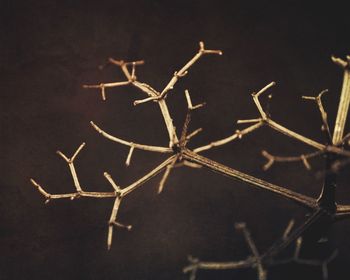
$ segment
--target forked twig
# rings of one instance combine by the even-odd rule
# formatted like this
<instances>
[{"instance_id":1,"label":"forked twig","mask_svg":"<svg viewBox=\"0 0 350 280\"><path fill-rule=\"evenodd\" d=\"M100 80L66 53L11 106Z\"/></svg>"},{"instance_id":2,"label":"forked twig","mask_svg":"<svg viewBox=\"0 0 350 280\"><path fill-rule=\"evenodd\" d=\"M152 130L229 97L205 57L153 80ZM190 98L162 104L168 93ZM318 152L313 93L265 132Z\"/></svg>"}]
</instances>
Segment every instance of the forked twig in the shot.
<instances>
[{"instance_id":1,"label":"forked twig","mask_svg":"<svg viewBox=\"0 0 350 280\"><path fill-rule=\"evenodd\" d=\"M304 97L304 99L314 100L317 104L322 118L323 128L327 135L328 140L326 145L299 134L283 126L271 118L268 109L264 110L259 98L273 86L275 82L270 83L257 92L252 94L253 101L261 117L244 120L238 120L238 124L251 124L229 136L191 150L187 148L188 142L203 129L199 128L189 133L189 126L193 110L203 107L204 103L193 106L189 90L184 91L187 104L187 112L181 135L177 134L173 121L166 102L167 95L174 87L178 80L187 74L191 66L197 62L203 55L210 54L222 55L222 51L205 49L204 43L200 42L198 51L180 70L176 71L164 88L160 91L145 83L139 81L136 75L136 66L142 65L144 61L127 62L110 58L109 62L120 67L125 77L125 81L98 84L94 85L83 85L84 88L101 89L102 99L106 100L106 88L110 88L131 85L137 88L146 94L146 98L134 101L134 105L145 103L152 101L158 104L168 134L169 142L168 147L157 146L140 144L118 138L108 133L91 121L92 127L103 136L110 140L129 147L129 151L126 160L126 166L130 165L133 153L136 149L167 154L172 154L142 177L122 189L106 171L104 175L113 188L114 192L91 192L85 191L80 184L74 163L75 159L86 144L82 143L70 158L61 152L57 152L67 163L73 180L75 191L71 193L61 194L52 194L47 191L32 178L31 182L46 199L46 203L53 199L73 199L81 197L104 198L115 198L108 225L107 246L110 250L112 243L114 226L131 229L131 225L125 225L119 222L117 218L122 200L129 194L139 188L156 175L164 171L159 184L158 193L162 191L171 171L176 167L188 166L193 168L204 167L247 184L278 195L302 206L311 211L311 214L302 225L293 230L294 221L290 222L284 232L282 237L261 255L244 223L237 224L236 228L242 231L251 253L247 259L241 261L220 263L199 261L199 259L189 258L190 265L183 270L191 273L191 280L194 280L199 269L224 269L253 268L257 270L258 280L265 280L267 276L267 266L272 265L275 257L283 250L295 241L296 243L293 257L279 262L292 261L308 265L321 265L324 279L328 277L328 263L335 258L335 253L324 261L312 260L306 260L300 257L300 251L303 235L315 226L325 220L327 221L326 228L330 224L329 220L337 220L350 217L350 205L336 205L335 198L335 169L341 157L350 157L350 152L343 147L350 137L350 133L344 136L344 130L350 102L350 74L349 67L350 57L345 61L338 58L332 58L334 62L344 68L344 81L333 136L332 138L326 114L321 98L325 90L315 97ZM239 139L265 125L289 137L311 146L317 150L300 156L288 157L274 156L263 150L263 155L269 160L265 166L266 170L275 162L284 162L301 161L307 169L311 169L308 159L324 154L328 168L321 194L318 199L301 194L284 187L273 184L229 167L198 154L203 151L229 143L235 139Z\"/></svg>"}]
</instances>

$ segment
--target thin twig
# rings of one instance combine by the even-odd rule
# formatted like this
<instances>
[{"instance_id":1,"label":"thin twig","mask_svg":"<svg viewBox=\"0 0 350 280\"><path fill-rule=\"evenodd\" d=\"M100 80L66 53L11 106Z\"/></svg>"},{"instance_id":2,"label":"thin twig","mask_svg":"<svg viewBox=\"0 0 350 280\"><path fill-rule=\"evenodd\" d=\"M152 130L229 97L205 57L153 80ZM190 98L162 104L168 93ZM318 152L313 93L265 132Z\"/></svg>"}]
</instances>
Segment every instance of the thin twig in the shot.
<instances>
[{"instance_id":1,"label":"thin twig","mask_svg":"<svg viewBox=\"0 0 350 280\"><path fill-rule=\"evenodd\" d=\"M235 229L242 231L245 239L254 257L256 264L258 275L258 280L265 280L267 275L266 276L266 271L264 267L263 266L260 254L259 253L254 241L253 240L250 233L245 224L246 223L236 223L235 227L237 228Z\"/></svg>"},{"instance_id":2,"label":"thin twig","mask_svg":"<svg viewBox=\"0 0 350 280\"><path fill-rule=\"evenodd\" d=\"M349 62L350 61L346 62L338 58L336 58L332 57L333 61L336 63L341 65L344 69L344 73L342 89L339 103L337 115L335 124L334 129L332 142L336 145L340 144L342 141L345 126L348 113L348 111L350 103L350 75Z\"/></svg>"},{"instance_id":3,"label":"thin twig","mask_svg":"<svg viewBox=\"0 0 350 280\"><path fill-rule=\"evenodd\" d=\"M126 141L122 139L116 137L109 134L100 128L93 122L91 121L90 123L94 129L106 138L112 141L131 147L131 148L143 150L154 152L165 153L171 153L172 151L172 149L171 148L155 146L139 144L137 143Z\"/></svg>"},{"instance_id":4,"label":"thin twig","mask_svg":"<svg viewBox=\"0 0 350 280\"><path fill-rule=\"evenodd\" d=\"M324 108L322 101L322 95L328 92L328 89L326 89L322 91L315 97L311 96L302 96L303 99L307 100L311 100L315 101L317 105L321 115L323 126L322 124L322 129L325 133L328 144L332 144L332 137L329 126L328 121L327 113Z\"/></svg>"},{"instance_id":5,"label":"thin twig","mask_svg":"<svg viewBox=\"0 0 350 280\"><path fill-rule=\"evenodd\" d=\"M236 130L236 132L230 136L216 141L211 142L211 143L194 149L193 152L198 153L202 152L203 151L211 149L211 148L221 146L233 141L233 140L238 139L240 139L245 135L263 126L263 124L262 122L258 122L242 130Z\"/></svg>"},{"instance_id":6,"label":"thin twig","mask_svg":"<svg viewBox=\"0 0 350 280\"><path fill-rule=\"evenodd\" d=\"M194 152L187 149L183 149L182 154L183 158L195 163L201 165L210 169L211 170L232 178L259 188L272 192L285 198L293 201L310 209L314 209L317 207L316 200L313 198L297 193L286 188L275 185L260 179L226 166L202 156Z\"/></svg>"},{"instance_id":7,"label":"thin twig","mask_svg":"<svg viewBox=\"0 0 350 280\"><path fill-rule=\"evenodd\" d=\"M267 163L263 166L263 170L267 170L276 162L294 162L301 161L307 170L311 170L311 166L309 162L308 163L308 159L318 156L324 153L324 151L318 151L306 154L303 154L299 156L292 156L288 157L278 156L273 155L264 150L263 149L262 154L267 160Z\"/></svg>"}]
</instances>

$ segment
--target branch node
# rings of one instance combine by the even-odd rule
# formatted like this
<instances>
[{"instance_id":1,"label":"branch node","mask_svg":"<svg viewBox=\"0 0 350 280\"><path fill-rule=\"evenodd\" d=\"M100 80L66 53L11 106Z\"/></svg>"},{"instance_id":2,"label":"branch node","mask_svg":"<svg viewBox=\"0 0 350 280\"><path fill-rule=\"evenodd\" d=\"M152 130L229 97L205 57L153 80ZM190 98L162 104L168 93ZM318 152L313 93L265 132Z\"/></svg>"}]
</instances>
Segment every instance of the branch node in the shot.
<instances>
[{"instance_id":1,"label":"branch node","mask_svg":"<svg viewBox=\"0 0 350 280\"><path fill-rule=\"evenodd\" d=\"M348 62L343 60L340 58L333 56L331 56L332 61L337 65L343 68L346 68L349 64ZM347 57L348 59L348 56Z\"/></svg>"},{"instance_id":2,"label":"branch node","mask_svg":"<svg viewBox=\"0 0 350 280\"><path fill-rule=\"evenodd\" d=\"M130 147L128 155L125 163L127 165L125 166L129 166L131 161L132 155L134 151L135 147L133 143L131 143L131 147Z\"/></svg>"},{"instance_id":3,"label":"branch node","mask_svg":"<svg viewBox=\"0 0 350 280\"><path fill-rule=\"evenodd\" d=\"M266 164L263 166L263 170L266 171L273 165L275 160L273 156L266 151L265 150L261 150L263 151L261 152L264 157L268 160Z\"/></svg>"}]
</instances>

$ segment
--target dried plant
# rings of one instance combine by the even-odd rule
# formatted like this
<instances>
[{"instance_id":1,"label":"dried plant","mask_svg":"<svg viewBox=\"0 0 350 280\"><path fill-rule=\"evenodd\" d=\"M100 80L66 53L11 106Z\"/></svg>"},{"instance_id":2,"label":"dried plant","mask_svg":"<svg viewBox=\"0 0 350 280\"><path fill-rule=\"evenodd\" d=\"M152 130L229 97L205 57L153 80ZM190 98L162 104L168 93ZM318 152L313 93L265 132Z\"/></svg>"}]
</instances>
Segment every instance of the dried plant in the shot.
<instances>
[{"instance_id":1,"label":"dried plant","mask_svg":"<svg viewBox=\"0 0 350 280\"><path fill-rule=\"evenodd\" d=\"M52 194L47 191L32 178L32 183L45 198L47 204L50 200L59 199L75 199L83 197L102 198L114 198L115 202L109 219L107 245L109 250L112 244L114 226L121 227L130 230L131 226L120 223L117 218L118 211L121 203L126 196L140 187L151 178L163 172L158 189L158 193L162 192L168 178L175 167L187 166L193 168L204 167L247 184L270 192L292 201L308 210L310 214L300 226L293 228L293 221L289 224L281 238L261 255L244 223L236 224L237 229L242 231L251 252L251 256L244 260L223 263L205 262L190 257L190 265L183 270L189 272L191 279L195 279L196 272L200 269L222 269L253 268L257 269L257 278L261 280L266 279L269 266L291 261L308 265L321 265L324 279L328 278L327 264L333 259L335 255L323 261L303 259L300 255L300 250L304 236L308 237L320 228L324 230L330 227L332 223L350 216L350 205L337 205L335 199L337 170L349 161L350 151L345 148L349 140L350 134L344 135L344 131L350 99L350 57L345 61L339 58L332 58L334 62L344 69L344 79L335 126L332 134L329 127L326 113L321 100L324 91L315 97L302 97L316 103L321 114L322 130L325 136L325 145L293 131L273 120L268 112L264 110L259 98L275 85L273 81L260 90L251 95L259 115L253 119L243 120L238 120L238 124L250 124L243 129L235 131L232 135L201 146L191 150L187 146L190 140L200 132L201 128L189 133L189 128L192 112L206 104L193 105L190 94L187 89L184 94L187 102L187 113L181 132L177 133L167 105L166 95L170 94L178 80L188 74L188 70L204 55L222 55L221 50L209 50L205 48L204 43L200 42L198 51L180 70L176 71L163 90L159 91L148 84L138 80L136 74L136 68L144 63L143 61L127 62L110 58L108 62L120 67L125 77L125 81L87 85L82 87L92 89L100 89L103 100L106 100L106 89L116 87L131 85L137 88L146 94L146 98L134 101L134 105L152 102L159 106L169 138L169 143L167 147L147 145L121 139L110 134L91 121L91 125L96 131L109 140L127 146L129 150L125 164L130 165L133 153L138 150L168 154L170 156L143 176L127 186L120 187L106 171L104 176L112 186L113 191L107 192L87 192L82 189L74 164L76 158L85 145L81 144L71 158L59 151L57 152L67 163L73 179L75 191L71 193L61 194ZM275 163L282 162L301 161L307 169L311 169L309 159L320 155L324 156L326 164L322 191L317 199L295 192L284 186L278 186L219 163L201 155L201 152L224 145L256 130L263 126L267 126L289 137L309 145L315 149L312 153L289 157L284 157L272 155L266 151L261 152L268 162L262 167L266 170ZM278 261L278 255L287 247L295 242L295 251L293 257Z\"/></svg>"}]
</instances>

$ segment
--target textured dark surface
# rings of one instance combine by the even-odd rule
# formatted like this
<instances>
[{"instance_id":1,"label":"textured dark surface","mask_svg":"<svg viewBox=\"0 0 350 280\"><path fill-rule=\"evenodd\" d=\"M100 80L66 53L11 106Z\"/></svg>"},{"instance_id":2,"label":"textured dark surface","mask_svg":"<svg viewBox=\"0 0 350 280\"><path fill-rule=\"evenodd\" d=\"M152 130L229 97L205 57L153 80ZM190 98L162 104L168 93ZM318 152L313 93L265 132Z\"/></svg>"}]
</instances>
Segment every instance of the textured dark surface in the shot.
<instances>
[{"instance_id":1,"label":"textured dark surface","mask_svg":"<svg viewBox=\"0 0 350 280\"><path fill-rule=\"evenodd\" d=\"M246 221L260 251L266 249L282 232L291 217L303 220L304 211L287 201L204 170L177 169L171 175L163 194L156 196L157 177L123 201L119 217L122 222L134 224L133 232L116 231L111 252L106 249L107 223L113 202L109 200L54 201L47 206L28 180L33 176L52 193L68 192L74 189L66 165L55 153L58 148L69 155L84 141L88 144L77 160L77 168L83 187L90 191L111 189L101 174L107 170L123 187L141 176L161 161L161 156L136 151L130 168L124 166L128 148L110 142L98 135L88 124L93 120L112 134L138 142L159 145L167 145L167 136L158 107L151 103L133 107L132 102L143 95L135 89L126 87L107 91L107 102L102 102L98 91L82 89L81 84L123 80L122 72L112 66L97 70L110 57L132 60L145 59L146 64L138 69L138 78L159 89L165 85L175 70L182 66L198 50L198 40L204 40L208 48L223 50L224 56L206 56L190 69L189 75L180 81L167 99L177 127L181 127L185 112L184 88L190 90L194 103L207 101L207 107L195 113L191 128L204 127L204 132L189 145L195 147L228 135L236 130L235 120L242 118L253 118L257 116L250 94L273 80L277 82L271 106L272 116L281 123L312 138L322 141L318 111L314 104L302 101L300 95L314 95L327 87L331 92L324 98L332 125L342 81L342 71L330 62L330 55L343 56L350 53L349 24L347 9L340 2L325 6L321 4L305 6L286 1L282 4L226 1L1 1L0 6L0 90L1 98L0 279L187 279L180 270L187 264L186 255L191 254L204 260L221 261L244 259L249 252L241 236L234 231L234 222ZM260 155L261 148L280 155L294 155L311 149L264 128L239 141L206 153L211 158L243 171L303 193L317 196L322 182L303 169L300 163L276 165L267 172L260 171L264 160ZM350 222L346 221L333 226L330 246L340 248L339 256L330 266L330 279L348 279ZM320 279L320 270L290 265L272 269L269 279ZM231 272L200 272L197 279L256 279L254 270ZM339 177L338 201L350 202L348 167ZM323 164L314 162L315 170Z\"/></svg>"}]
</instances>

